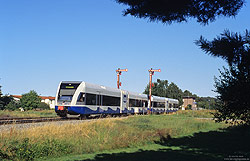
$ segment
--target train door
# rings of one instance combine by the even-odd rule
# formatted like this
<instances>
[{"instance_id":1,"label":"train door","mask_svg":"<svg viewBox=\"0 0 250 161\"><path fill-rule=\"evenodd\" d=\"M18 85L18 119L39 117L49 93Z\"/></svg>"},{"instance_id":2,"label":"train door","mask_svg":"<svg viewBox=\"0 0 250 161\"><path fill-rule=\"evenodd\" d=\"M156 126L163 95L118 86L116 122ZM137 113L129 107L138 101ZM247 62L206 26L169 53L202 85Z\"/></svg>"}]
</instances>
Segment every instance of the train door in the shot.
<instances>
[{"instance_id":1,"label":"train door","mask_svg":"<svg viewBox=\"0 0 250 161\"><path fill-rule=\"evenodd\" d=\"M165 101L165 113L167 113L168 105L168 101L169 100Z\"/></svg>"},{"instance_id":2,"label":"train door","mask_svg":"<svg viewBox=\"0 0 250 161\"><path fill-rule=\"evenodd\" d=\"M102 108L102 96L100 92L99 91L97 95L96 93L96 105L99 110L99 113L103 113L104 111Z\"/></svg>"},{"instance_id":3,"label":"train door","mask_svg":"<svg viewBox=\"0 0 250 161\"><path fill-rule=\"evenodd\" d=\"M124 91L121 91L121 98L120 109L120 113L127 113L128 105L128 92Z\"/></svg>"}]
</instances>

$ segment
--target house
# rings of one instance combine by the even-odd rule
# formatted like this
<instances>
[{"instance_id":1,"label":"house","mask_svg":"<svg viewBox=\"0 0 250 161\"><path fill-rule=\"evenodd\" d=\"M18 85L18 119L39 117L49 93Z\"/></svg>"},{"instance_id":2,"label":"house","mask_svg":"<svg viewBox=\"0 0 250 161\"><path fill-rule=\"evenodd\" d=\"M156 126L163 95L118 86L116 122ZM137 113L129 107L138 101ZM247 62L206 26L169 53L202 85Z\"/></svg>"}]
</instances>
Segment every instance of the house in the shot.
<instances>
[{"instance_id":1,"label":"house","mask_svg":"<svg viewBox=\"0 0 250 161\"><path fill-rule=\"evenodd\" d=\"M41 98L41 102L43 102L49 105L50 107L50 109L54 109L55 107L55 97L49 96L38 96ZM13 100L19 101L20 101L20 100L22 96L20 95L10 95L15 99Z\"/></svg>"},{"instance_id":2,"label":"house","mask_svg":"<svg viewBox=\"0 0 250 161\"><path fill-rule=\"evenodd\" d=\"M183 105L182 105L184 109L187 109L188 105L191 105L191 107L193 110L197 109L197 105L195 101L195 97L188 96L184 96L183 99Z\"/></svg>"}]
</instances>

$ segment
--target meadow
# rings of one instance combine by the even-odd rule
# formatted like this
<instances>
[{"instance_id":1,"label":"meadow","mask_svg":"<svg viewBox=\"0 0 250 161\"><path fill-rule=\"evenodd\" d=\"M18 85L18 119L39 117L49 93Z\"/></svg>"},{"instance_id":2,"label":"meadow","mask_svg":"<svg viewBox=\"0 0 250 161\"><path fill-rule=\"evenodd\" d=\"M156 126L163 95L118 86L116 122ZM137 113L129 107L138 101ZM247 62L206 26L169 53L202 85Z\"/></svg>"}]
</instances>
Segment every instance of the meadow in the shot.
<instances>
[{"instance_id":1,"label":"meadow","mask_svg":"<svg viewBox=\"0 0 250 161\"><path fill-rule=\"evenodd\" d=\"M39 110L35 111L37 110L20 111L14 111L4 110L0 110L0 118L3 117L57 117L56 112L55 114L55 110Z\"/></svg>"},{"instance_id":2,"label":"meadow","mask_svg":"<svg viewBox=\"0 0 250 161\"><path fill-rule=\"evenodd\" d=\"M49 125L21 130L12 129L9 131L0 133L0 159L13 160L106 160L117 160L123 158L132 160L143 156L151 155L163 156L171 150L173 150L177 153L179 153L180 149L184 149L187 154L189 150L194 150L198 153L199 152L195 146L191 148L183 147L184 143L188 143L198 137L197 135L210 133L213 132L220 134L224 133L232 127L223 123L215 123L214 121L207 119L201 119L197 116L203 115L204 116L210 117L210 111L189 111L187 112L180 112L170 115L147 115L143 116L139 115L131 116L123 118L115 118L99 119L88 122L73 124ZM191 143L205 142L209 139L209 145L213 143L210 136L202 138L198 135L199 141L192 141ZM176 156L173 152L169 156ZM216 140L216 134L212 137ZM151 158L148 156L142 160ZM217 157L221 157L219 153Z\"/></svg>"}]
</instances>

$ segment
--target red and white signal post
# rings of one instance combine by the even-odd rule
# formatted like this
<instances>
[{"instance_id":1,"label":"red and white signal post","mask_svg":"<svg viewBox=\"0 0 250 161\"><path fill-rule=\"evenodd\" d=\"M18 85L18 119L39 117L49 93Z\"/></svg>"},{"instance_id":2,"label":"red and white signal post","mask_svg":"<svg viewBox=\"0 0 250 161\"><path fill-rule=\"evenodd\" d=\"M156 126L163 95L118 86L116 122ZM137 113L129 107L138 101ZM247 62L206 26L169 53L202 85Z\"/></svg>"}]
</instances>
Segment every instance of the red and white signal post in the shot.
<instances>
[{"instance_id":1,"label":"red and white signal post","mask_svg":"<svg viewBox=\"0 0 250 161\"><path fill-rule=\"evenodd\" d=\"M152 88L152 75L154 75L154 72L161 72L161 69L152 69L152 67L149 71L148 69L150 77L149 84L150 88L149 89L149 106L150 114L152 112L151 109L151 102Z\"/></svg>"},{"instance_id":2,"label":"red and white signal post","mask_svg":"<svg viewBox=\"0 0 250 161\"><path fill-rule=\"evenodd\" d=\"M122 69L118 68L116 71L117 75L117 84L118 90L121 85L120 78L120 76L123 71L126 72L128 71L127 67L126 69Z\"/></svg>"}]
</instances>

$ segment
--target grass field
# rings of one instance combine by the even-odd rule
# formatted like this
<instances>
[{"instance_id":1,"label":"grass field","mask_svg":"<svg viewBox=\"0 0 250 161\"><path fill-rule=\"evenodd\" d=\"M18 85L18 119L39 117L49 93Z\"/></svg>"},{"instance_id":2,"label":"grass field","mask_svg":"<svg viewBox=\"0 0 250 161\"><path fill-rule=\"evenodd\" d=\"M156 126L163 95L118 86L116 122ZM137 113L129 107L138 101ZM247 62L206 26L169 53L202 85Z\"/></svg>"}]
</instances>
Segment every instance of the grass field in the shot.
<instances>
[{"instance_id":1,"label":"grass field","mask_svg":"<svg viewBox=\"0 0 250 161\"><path fill-rule=\"evenodd\" d=\"M45 110L37 111L33 110L27 111L12 111L4 110L0 110L0 118L3 117L55 117L57 116L55 112L55 110Z\"/></svg>"},{"instance_id":2,"label":"grass field","mask_svg":"<svg viewBox=\"0 0 250 161\"><path fill-rule=\"evenodd\" d=\"M53 125L33 128L20 131L13 129L7 132L1 133L0 148L0 159L19 160L95 160L162 160L170 159L171 160L209 160L222 159L230 155L238 154L249 155L246 143L250 133L249 128L243 127L230 127L222 123L214 123L212 120L200 119L197 116L199 112L193 111L179 113L172 115L160 115L132 116L124 118L97 120L78 124L66 124L59 126Z\"/></svg>"}]
</instances>

